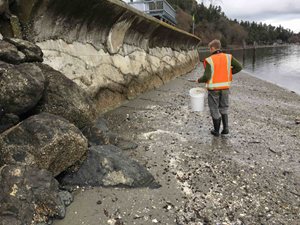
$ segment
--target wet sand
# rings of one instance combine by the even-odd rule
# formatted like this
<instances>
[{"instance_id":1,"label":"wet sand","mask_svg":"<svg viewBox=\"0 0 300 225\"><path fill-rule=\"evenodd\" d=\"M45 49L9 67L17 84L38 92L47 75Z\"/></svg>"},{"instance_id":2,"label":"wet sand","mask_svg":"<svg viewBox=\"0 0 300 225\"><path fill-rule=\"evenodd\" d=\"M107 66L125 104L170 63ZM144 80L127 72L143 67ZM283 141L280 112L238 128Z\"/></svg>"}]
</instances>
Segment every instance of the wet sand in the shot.
<instances>
[{"instance_id":1,"label":"wet sand","mask_svg":"<svg viewBox=\"0 0 300 225\"><path fill-rule=\"evenodd\" d=\"M126 151L129 156L148 168L162 186L158 189L140 188L142 189L92 188L79 188L73 192L75 200L67 209L66 219L54 220L53 225L106 224L125 224L129 225L170 224L300 224L300 96L295 93L241 72L233 76L233 83L230 89L229 125L230 135L215 137L210 134L212 122L207 104L203 112L190 111L189 88L205 86L188 82L188 79L197 79L203 72L203 66L199 65L195 70L131 101L117 109L103 115L111 131L134 141L140 145L137 149Z\"/></svg>"}]
</instances>

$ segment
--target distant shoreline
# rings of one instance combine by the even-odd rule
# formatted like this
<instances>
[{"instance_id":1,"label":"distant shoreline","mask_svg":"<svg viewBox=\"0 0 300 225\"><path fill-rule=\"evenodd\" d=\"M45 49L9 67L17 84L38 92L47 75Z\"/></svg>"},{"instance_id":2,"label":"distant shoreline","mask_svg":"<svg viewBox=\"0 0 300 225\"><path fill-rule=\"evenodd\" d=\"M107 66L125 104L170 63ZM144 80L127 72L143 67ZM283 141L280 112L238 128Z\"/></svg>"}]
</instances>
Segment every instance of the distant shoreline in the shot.
<instances>
[{"instance_id":1,"label":"distant shoreline","mask_svg":"<svg viewBox=\"0 0 300 225\"><path fill-rule=\"evenodd\" d=\"M285 44L283 45L259 45L255 47L258 48L262 48L279 47L289 47L294 45ZM229 46L225 48L221 48L221 50L241 50L245 49L241 46ZM197 51L201 52L204 52L209 51L209 47L201 47L197 49L199 50ZM246 49L253 49L253 46L251 45L249 45L244 48Z\"/></svg>"}]
</instances>

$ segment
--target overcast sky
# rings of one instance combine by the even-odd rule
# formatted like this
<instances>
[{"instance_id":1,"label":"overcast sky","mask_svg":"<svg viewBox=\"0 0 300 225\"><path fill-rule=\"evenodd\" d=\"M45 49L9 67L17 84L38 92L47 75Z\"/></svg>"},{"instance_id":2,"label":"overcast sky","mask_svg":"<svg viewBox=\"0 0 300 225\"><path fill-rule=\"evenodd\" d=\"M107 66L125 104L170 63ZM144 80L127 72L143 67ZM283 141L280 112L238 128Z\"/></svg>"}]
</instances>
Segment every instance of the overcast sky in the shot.
<instances>
[{"instance_id":1,"label":"overcast sky","mask_svg":"<svg viewBox=\"0 0 300 225\"><path fill-rule=\"evenodd\" d=\"M290 29L296 33L300 32L300 0L197 0L198 3L204 2L207 7L211 1L215 5L220 5L223 11L228 18L252 22L252 21L265 23L268 25L270 24L277 27L280 25L286 29ZM131 0L122 0L128 2Z\"/></svg>"},{"instance_id":2,"label":"overcast sky","mask_svg":"<svg viewBox=\"0 0 300 225\"><path fill-rule=\"evenodd\" d=\"M300 32L300 0L221 0L214 0L214 4L220 5L227 18L253 22L252 21L265 23L268 25L270 24L276 27L280 25L286 29L290 29L296 33ZM206 6L210 1L206 0ZM201 0L196 0L200 3L201 3Z\"/></svg>"}]
</instances>

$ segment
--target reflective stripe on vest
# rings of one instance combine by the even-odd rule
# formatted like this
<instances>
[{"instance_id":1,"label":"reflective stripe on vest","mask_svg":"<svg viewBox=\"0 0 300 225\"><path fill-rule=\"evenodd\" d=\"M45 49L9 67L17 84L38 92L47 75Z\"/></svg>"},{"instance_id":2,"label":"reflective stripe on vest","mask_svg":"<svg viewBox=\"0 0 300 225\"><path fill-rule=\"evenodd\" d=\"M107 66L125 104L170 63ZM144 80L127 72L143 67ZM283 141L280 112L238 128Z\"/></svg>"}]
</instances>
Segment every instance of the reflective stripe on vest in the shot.
<instances>
[{"instance_id":1,"label":"reflective stripe on vest","mask_svg":"<svg viewBox=\"0 0 300 225\"><path fill-rule=\"evenodd\" d=\"M217 84L215 80L214 82L214 77L216 76L221 76L219 75L221 74L215 74L215 66L212 57L209 57L206 59L209 64L210 64L211 68L211 76L210 80L206 83L206 88L212 90L216 89L229 88L231 85L231 56L232 55L228 54L220 53L226 56L222 59L225 60L226 60L226 70L224 71L225 67L223 70L224 75L227 71L227 79L224 77L221 80L223 80L223 82L218 82ZM220 78L221 77L218 77L217 80L220 80Z\"/></svg>"},{"instance_id":2,"label":"reflective stripe on vest","mask_svg":"<svg viewBox=\"0 0 300 225\"><path fill-rule=\"evenodd\" d=\"M227 62L227 67L228 77L228 81L230 81L230 77L231 63L230 55L228 54L226 54L227 58L226 56Z\"/></svg>"},{"instance_id":3,"label":"reflective stripe on vest","mask_svg":"<svg viewBox=\"0 0 300 225\"><path fill-rule=\"evenodd\" d=\"M214 65L212 60L210 56L208 59L207 59L211 67L211 78L208 83L207 85L206 83L206 88L209 84L213 84L212 81L213 83L214 69Z\"/></svg>"},{"instance_id":4,"label":"reflective stripe on vest","mask_svg":"<svg viewBox=\"0 0 300 225\"><path fill-rule=\"evenodd\" d=\"M224 82L222 83L210 84L206 84L206 87L210 88L225 87L229 86L227 87L231 86L231 82Z\"/></svg>"}]
</instances>

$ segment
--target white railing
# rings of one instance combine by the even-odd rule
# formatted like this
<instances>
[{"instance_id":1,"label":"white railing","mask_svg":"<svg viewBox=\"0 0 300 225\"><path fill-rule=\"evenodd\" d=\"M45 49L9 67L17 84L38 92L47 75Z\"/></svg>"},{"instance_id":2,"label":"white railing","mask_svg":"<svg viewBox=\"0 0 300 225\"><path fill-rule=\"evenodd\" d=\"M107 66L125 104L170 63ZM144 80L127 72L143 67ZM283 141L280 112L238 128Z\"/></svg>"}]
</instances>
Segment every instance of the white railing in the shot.
<instances>
[{"instance_id":1,"label":"white railing","mask_svg":"<svg viewBox=\"0 0 300 225\"><path fill-rule=\"evenodd\" d=\"M128 3L132 6L137 9L146 13L150 13L161 12L165 11L168 15L176 21L177 12L176 14L176 12L168 2L164 0L157 0L159 1L151 0L153 1L139 0L141 1L130 2Z\"/></svg>"},{"instance_id":2,"label":"white railing","mask_svg":"<svg viewBox=\"0 0 300 225\"><path fill-rule=\"evenodd\" d=\"M163 3L163 8L170 16L176 20L177 13L168 2L164 0Z\"/></svg>"}]
</instances>

